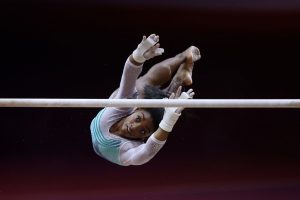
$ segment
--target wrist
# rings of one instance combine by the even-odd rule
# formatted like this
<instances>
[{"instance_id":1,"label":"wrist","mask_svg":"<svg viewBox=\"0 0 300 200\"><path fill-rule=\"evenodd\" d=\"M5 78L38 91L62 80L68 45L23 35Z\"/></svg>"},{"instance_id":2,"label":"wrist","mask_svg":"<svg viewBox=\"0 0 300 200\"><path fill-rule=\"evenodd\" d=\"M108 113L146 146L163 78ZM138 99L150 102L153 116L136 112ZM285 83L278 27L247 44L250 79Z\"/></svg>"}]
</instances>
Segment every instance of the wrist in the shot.
<instances>
[{"instance_id":1,"label":"wrist","mask_svg":"<svg viewBox=\"0 0 300 200\"><path fill-rule=\"evenodd\" d=\"M132 56L135 61L140 63L144 63L146 60L146 58L144 57L142 52L137 49L133 51Z\"/></svg>"},{"instance_id":2,"label":"wrist","mask_svg":"<svg viewBox=\"0 0 300 200\"><path fill-rule=\"evenodd\" d=\"M132 54L129 56L129 61L133 64L139 66L143 64L143 62L139 62L135 60Z\"/></svg>"},{"instance_id":3,"label":"wrist","mask_svg":"<svg viewBox=\"0 0 300 200\"><path fill-rule=\"evenodd\" d=\"M174 126L181 114L168 110L166 110L162 120L161 121L159 125L160 128L167 132L171 132Z\"/></svg>"},{"instance_id":4,"label":"wrist","mask_svg":"<svg viewBox=\"0 0 300 200\"><path fill-rule=\"evenodd\" d=\"M154 40L153 34L146 39L146 37L144 36L142 41L134 51L133 50L132 56L135 61L139 63L143 63L147 60L144 56L145 51L146 52L158 42L158 41Z\"/></svg>"}]
</instances>

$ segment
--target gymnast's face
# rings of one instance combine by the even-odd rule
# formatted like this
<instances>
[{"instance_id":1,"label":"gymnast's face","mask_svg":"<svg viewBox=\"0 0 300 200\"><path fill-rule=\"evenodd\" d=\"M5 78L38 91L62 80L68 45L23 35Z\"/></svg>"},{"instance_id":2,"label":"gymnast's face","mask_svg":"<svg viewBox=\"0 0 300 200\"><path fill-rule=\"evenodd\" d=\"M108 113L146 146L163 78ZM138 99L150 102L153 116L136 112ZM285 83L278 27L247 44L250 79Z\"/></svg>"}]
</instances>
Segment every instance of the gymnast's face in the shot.
<instances>
[{"instance_id":1,"label":"gymnast's face","mask_svg":"<svg viewBox=\"0 0 300 200\"><path fill-rule=\"evenodd\" d=\"M152 119L150 113L142 109L136 109L132 114L125 118L122 126L121 131L122 136L131 139L144 139L150 136L154 131L154 127Z\"/></svg>"}]
</instances>

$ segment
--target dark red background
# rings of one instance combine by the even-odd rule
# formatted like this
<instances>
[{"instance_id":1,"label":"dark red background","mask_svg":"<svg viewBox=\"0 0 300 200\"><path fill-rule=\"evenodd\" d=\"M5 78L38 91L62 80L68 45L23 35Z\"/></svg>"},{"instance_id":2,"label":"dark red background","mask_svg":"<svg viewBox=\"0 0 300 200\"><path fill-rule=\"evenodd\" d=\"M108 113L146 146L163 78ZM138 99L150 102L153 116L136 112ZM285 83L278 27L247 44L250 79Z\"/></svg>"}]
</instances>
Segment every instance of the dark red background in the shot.
<instances>
[{"instance_id":1,"label":"dark red background","mask_svg":"<svg viewBox=\"0 0 300 200\"><path fill-rule=\"evenodd\" d=\"M299 77L300 14L299 9L283 10L220 9L195 7L163 6L132 4L118 6L117 4L107 5L88 3L72 3L68 1L61 3L2 3L0 9L1 25L0 98L107 98L118 85L125 60L140 41L142 34L158 33L161 38L161 44L165 49L164 55L145 64L145 71L153 64L176 54L191 45L199 46L203 57L194 68L194 88L197 98L300 98ZM296 109L187 109L166 145L153 160L142 166L122 167L109 163L94 154L90 140L89 124L99 109L33 108L0 108L0 199L190 199L300 199L300 160L299 153L300 111Z\"/></svg>"}]
</instances>

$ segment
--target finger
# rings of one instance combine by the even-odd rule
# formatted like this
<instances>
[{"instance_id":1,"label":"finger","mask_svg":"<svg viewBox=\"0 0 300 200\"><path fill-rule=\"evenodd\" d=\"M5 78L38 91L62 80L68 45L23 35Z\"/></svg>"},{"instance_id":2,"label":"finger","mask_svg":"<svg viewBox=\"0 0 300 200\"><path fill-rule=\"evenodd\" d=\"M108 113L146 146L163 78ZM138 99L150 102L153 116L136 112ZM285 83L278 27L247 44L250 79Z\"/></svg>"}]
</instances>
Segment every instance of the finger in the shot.
<instances>
[{"instance_id":1,"label":"finger","mask_svg":"<svg viewBox=\"0 0 300 200\"><path fill-rule=\"evenodd\" d=\"M154 51L161 46L160 45L158 42L157 44L152 47L151 46L151 51Z\"/></svg>"},{"instance_id":2,"label":"finger","mask_svg":"<svg viewBox=\"0 0 300 200\"><path fill-rule=\"evenodd\" d=\"M155 34L151 34L149 37L154 40L154 39L156 35Z\"/></svg>"},{"instance_id":3,"label":"finger","mask_svg":"<svg viewBox=\"0 0 300 200\"><path fill-rule=\"evenodd\" d=\"M176 92L176 97L179 97L181 93L182 87L183 86L179 86Z\"/></svg>"},{"instance_id":4,"label":"finger","mask_svg":"<svg viewBox=\"0 0 300 200\"><path fill-rule=\"evenodd\" d=\"M158 42L159 40L159 36L158 35L153 38L155 42Z\"/></svg>"},{"instance_id":5,"label":"finger","mask_svg":"<svg viewBox=\"0 0 300 200\"><path fill-rule=\"evenodd\" d=\"M157 48L155 51L155 55L162 55L164 53L164 49L162 48Z\"/></svg>"},{"instance_id":6,"label":"finger","mask_svg":"<svg viewBox=\"0 0 300 200\"><path fill-rule=\"evenodd\" d=\"M146 36L144 35L142 39L142 43L145 39L146 41Z\"/></svg>"},{"instance_id":7,"label":"finger","mask_svg":"<svg viewBox=\"0 0 300 200\"><path fill-rule=\"evenodd\" d=\"M193 92L189 94L189 95L192 99L195 94L194 92Z\"/></svg>"},{"instance_id":8,"label":"finger","mask_svg":"<svg viewBox=\"0 0 300 200\"><path fill-rule=\"evenodd\" d=\"M175 95L176 94L172 93L171 94L169 97L169 99L174 99Z\"/></svg>"},{"instance_id":9,"label":"finger","mask_svg":"<svg viewBox=\"0 0 300 200\"><path fill-rule=\"evenodd\" d=\"M194 91L192 90L194 89L189 89L187 92L188 94Z\"/></svg>"}]
</instances>

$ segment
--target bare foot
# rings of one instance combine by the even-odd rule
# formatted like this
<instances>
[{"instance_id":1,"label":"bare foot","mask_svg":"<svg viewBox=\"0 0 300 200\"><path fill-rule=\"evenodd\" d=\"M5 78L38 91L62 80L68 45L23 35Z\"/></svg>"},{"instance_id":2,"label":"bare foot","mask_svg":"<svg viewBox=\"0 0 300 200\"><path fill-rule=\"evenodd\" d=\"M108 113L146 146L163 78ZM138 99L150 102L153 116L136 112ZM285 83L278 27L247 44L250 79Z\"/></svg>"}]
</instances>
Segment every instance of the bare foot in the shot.
<instances>
[{"instance_id":1,"label":"bare foot","mask_svg":"<svg viewBox=\"0 0 300 200\"><path fill-rule=\"evenodd\" d=\"M182 64L181 65L178 70L175 76L178 81L182 82L182 85L186 86L191 85L193 81L192 78L192 74L194 63L195 62L188 62L188 61Z\"/></svg>"},{"instance_id":2,"label":"bare foot","mask_svg":"<svg viewBox=\"0 0 300 200\"><path fill-rule=\"evenodd\" d=\"M168 92L175 92L179 86L188 86L192 84L193 83L192 76L193 69L194 63L195 62L201 58L200 52L198 48L194 46L191 46L183 52L182 53L183 56L185 56L185 61L181 64L173 78L170 85L169 86L166 90Z\"/></svg>"},{"instance_id":3,"label":"bare foot","mask_svg":"<svg viewBox=\"0 0 300 200\"><path fill-rule=\"evenodd\" d=\"M191 85L193 81L192 78L192 74L194 63L195 62L201 58L200 52L198 48L194 46L192 46L183 52L186 57L186 61L180 66L175 75L175 80L182 83L182 85L186 86Z\"/></svg>"},{"instance_id":4,"label":"bare foot","mask_svg":"<svg viewBox=\"0 0 300 200\"><path fill-rule=\"evenodd\" d=\"M170 84L166 89L165 91L170 94L173 92L176 92L179 86L187 86L191 85L193 81L192 78L192 73L194 62L189 62L185 61L185 62L181 64L173 78Z\"/></svg>"},{"instance_id":5,"label":"bare foot","mask_svg":"<svg viewBox=\"0 0 300 200\"><path fill-rule=\"evenodd\" d=\"M201 58L200 50L196 47L194 46L189 47L187 50L186 49L184 53L186 56L186 60L187 58L186 62L190 63L195 62Z\"/></svg>"}]
</instances>

